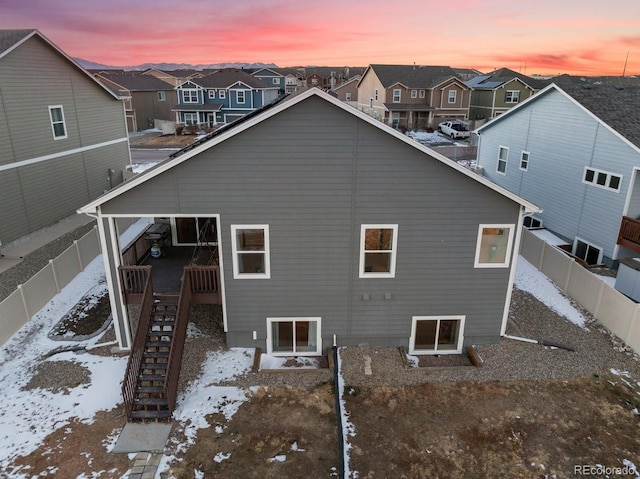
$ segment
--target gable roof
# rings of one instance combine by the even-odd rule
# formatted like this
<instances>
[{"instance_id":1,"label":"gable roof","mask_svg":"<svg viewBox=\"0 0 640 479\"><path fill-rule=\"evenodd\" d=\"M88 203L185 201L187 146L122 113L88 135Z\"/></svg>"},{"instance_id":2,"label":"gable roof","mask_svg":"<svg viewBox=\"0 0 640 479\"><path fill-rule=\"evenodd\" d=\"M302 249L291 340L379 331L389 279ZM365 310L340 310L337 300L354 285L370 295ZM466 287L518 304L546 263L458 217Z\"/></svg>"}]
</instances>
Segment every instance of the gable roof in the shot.
<instances>
[{"instance_id":1,"label":"gable roof","mask_svg":"<svg viewBox=\"0 0 640 479\"><path fill-rule=\"evenodd\" d=\"M111 70L102 70L95 75L98 75L98 79L103 78L119 85L129 91L147 91L170 90L174 89L173 85L158 78L152 75L146 75L141 72L135 71Z\"/></svg>"},{"instance_id":2,"label":"gable roof","mask_svg":"<svg viewBox=\"0 0 640 479\"><path fill-rule=\"evenodd\" d=\"M535 79L506 68L501 68L489 73L475 77L466 81L467 85L474 89L481 90L492 90L499 87L515 78L519 80L526 85L535 90L539 90L547 86L550 83L547 81Z\"/></svg>"},{"instance_id":3,"label":"gable roof","mask_svg":"<svg viewBox=\"0 0 640 479\"><path fill-rule=\"evenodd\" d=\"M259 78L253 76L243 70L233 69L222 69L200 78L193 78L189 81L204 88L217 88L222 89L227 88L239 82L243 83L248 86L255 89L265 89L269 88L274 89L278 89L277 85L269 84Z\"/></svg>"},{"instance_id":4,"label":"gable roof","mask_svg":"<svg viewBox=\"0 0 640 479\"><path fill-rule=\"evenodd\" d=\"M311 97L316 96L350 114L405 143L477 182L534 212L540 211L538 207L483 177L474 173L450 159L421 144L389 126L350 106L317 88L309 88L300 93L283 97L235 122L208 135L204 140L188 146L157 165L139 174L115 187L100 197L77 210L78 213L96 213L100 205L153 178L226 140L279 113Z\"/></svg>"},{"instance_id":5,"label":"gable roof","mask_svg":"<svg viewBox=\"0 0 640 479\"><path fill-rule=\"evenodd\" d=\"M76 68L88 77L104 91L120 102L121 99L119 95L101 83L92 75L64 52L43 35L37 29L23 29L21 30L0 30L0 60L31 38L37 37L60 55L74 67Z\"/></svg>"},{"instance_id":6,"label":"gable roof","mask_svg":"<svg viewBox=\"0 0 640 479\"><path fill-rule=\"evenodd\" d=\"M580 77L559 78L561 85L554 83L487 123L475 130L479 133L500 123L521 109L538 100L553 91L557 91L568 98L580 108L640 151L640 79L631 79L617 83L613 81L606 83L590 80L579 79ZM624 82L626 86L621 86Z\"/></svg>"},{"instance_id":7,"label":"gable roof","mask_svg":"<svg viewBox=\"0 0 640 479\"><path fill-rule=\"evenodd\" d=\"M373 70L385 89L399 83L408 88L420 88L429 89L442 83L450 78L455 78L463 84L458 78L454 69L448 66L428 66L406 65L393 65L371 64L362 75L363 79L369 70Z\"/></svg>"}]
</instances>

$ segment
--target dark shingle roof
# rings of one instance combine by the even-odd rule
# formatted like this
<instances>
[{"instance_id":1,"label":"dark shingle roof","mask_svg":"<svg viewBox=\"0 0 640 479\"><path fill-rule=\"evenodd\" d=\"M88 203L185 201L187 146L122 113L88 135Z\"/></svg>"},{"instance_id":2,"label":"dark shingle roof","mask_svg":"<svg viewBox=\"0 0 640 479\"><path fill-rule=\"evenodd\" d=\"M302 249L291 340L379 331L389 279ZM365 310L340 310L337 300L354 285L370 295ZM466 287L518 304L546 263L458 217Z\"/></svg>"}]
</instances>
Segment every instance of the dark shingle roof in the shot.
<instances>
[{"instance_id":1,"label":"dark shingle roof","mask_svg":"<svg viewBox=\"0 0 640 479\"><path fill-rule=\"evenodd\" d=\"M452 77L458 78L455 72L450 66L430 66L408 65L387 65L373 64L369 66L375 72L385 89L388 88L394 84L399 83L409 88L431 88Z\"/></svg>"},{"instance_id":2,"label":"dark shingle roof","mask_svg":"<svg viewBox=\"0 0 640 479\"><path fill-rule=\"evenodd\" d=\"M494 89L509 81L517 78L535 90L540 90L547 86L550 83L548 81L540 80L530 77L506 68L502 68L492 72L476 77L466 82L469 86L475 89Z\"/></svg>"},{"instance_id":3,"label":"dark shingle roof","mask_svg":"<svg viewBox=\"0 0 640 479\"><path fill-rule=\"evenodd\" d=\"M12 47L17 43L35 31L34 29L17 29L15 30L0 30L0 54L4 53L4 52Z\"/></svg>"},{"instance_id":4,"label":"dark shingle roof","mask_svg":"<svg viewBox=\"0 0 640 479\"><path fill-rule=\"evenodd\" d=\"M147 91L170 90L174 89L172 85L152 75L146 75L141 72L117 70L103 70L99 72L100 76L113 82L125 88L130 91Z\"/></svg>"},{"instance_id":5,"label":"dark shingle roof","mask_svg":"<svg viewBox=\"0 0 640 479\"><path fill-rule=\"evenodd\" d=\"M201 78L196 78L189 80L193 83L205 88L226 88L238 82L241 82L253 88L261 89L268 88L274 88L274 85L268 84L260 79L253 76L242 70L234 69L223 69L210 74Z\"/></svg>"},{"instance_id":6,"label":"dark shingle roof","mask_svg":"<svg viewBox=\"0 0 640 479\"><path fill-rule=\"evenodd\" d=\"M640 77L577 77L564 75L551 80L559 87L600 119L637 146L640 147Z\"/></svg>"}]
</instances>

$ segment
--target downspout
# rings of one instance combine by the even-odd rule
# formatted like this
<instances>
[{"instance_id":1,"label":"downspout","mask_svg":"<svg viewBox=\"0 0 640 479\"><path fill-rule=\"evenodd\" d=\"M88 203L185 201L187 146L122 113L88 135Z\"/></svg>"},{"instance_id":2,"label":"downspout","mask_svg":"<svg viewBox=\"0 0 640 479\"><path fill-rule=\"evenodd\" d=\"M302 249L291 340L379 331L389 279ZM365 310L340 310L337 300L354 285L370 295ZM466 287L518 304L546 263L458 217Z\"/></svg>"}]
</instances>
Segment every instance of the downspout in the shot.
<instances>
[{"instance_id":1,"label":"downspout","mask_svg":"<svg viewBox=\"0 0 640 479\"><path fill-rule=\"evenodd\" d=\"M525 208L521 205L519 209L518 222L515 226L516 230L516 234L512 248L511 266L508 283L503 314L500 336L505 336L508 317L514 284L518 258L520 249L520 243L522 235L523 221ZM527 214L532 214L532 212Z\"/></svg>"}]
</instances>

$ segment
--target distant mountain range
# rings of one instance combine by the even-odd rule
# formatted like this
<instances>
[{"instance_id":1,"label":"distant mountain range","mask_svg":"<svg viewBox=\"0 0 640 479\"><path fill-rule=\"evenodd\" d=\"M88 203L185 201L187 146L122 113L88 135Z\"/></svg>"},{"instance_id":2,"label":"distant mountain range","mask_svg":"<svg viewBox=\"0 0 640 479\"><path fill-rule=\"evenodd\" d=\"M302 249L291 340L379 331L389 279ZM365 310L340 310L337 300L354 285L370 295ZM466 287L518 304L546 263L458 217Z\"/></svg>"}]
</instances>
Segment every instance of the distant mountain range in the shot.
<instances>
[{"instance_id":1,"label":"distant mountain range","mask_svg":"<svg viewBox=\"0 0 640 479\"><path fill-rule=\"evenodd\" d=\"M195 65L182 63L148 63L131 66L111 66L93 62L79 58L74 58L83 68L92 70L99 69L109 69L138 70L143 71L152 68L162 70L168 70L189 69L196 70L230 68L277 68L277 65L271 63L267 64L261 63L244 63L240 62L230 63L206 64L199 64Z\"/></svg>"}]
</instances>

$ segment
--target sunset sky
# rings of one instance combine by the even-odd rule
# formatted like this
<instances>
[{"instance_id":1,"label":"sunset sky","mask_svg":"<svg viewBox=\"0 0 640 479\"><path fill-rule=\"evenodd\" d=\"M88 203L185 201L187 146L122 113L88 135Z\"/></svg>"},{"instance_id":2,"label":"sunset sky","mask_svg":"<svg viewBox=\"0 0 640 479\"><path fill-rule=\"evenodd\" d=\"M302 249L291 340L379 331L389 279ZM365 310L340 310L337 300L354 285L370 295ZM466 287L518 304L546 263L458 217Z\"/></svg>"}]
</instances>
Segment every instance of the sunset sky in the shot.
<instances>
[{"instance_id":1,"label":"sunset sky","mask_svg":"<svg viewBox=\"0 0 640 479\"><path fill-rule=\"evenodd\" d=\"M399 0L393 1L371 0L153 0L2 0L0 7L0 29L36 28L70 56L114 66L164 62L199 64L238 62L274 63L281 67L300 65L361 66L373 63L439 65L474 68L483 72L505 67L527 74L622 75L627 56L626 75L640 74L640 0L537 0L533 2L498 0Z\"/></svg>"}]
</instances>

